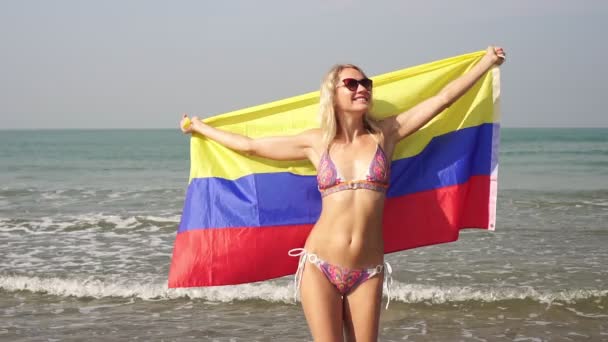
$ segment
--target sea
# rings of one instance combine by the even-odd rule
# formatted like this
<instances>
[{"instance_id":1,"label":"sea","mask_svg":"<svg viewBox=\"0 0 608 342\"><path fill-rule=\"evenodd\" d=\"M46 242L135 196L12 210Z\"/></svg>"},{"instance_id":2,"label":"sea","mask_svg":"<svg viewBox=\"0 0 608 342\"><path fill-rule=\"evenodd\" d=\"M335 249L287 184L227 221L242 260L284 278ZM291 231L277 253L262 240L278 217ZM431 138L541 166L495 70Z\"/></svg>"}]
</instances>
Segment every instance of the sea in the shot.
<instances>
[{"instance_id":1,"label":"sea","mask_svg":"<svg viewBox=\"0 0 608 342\"><path fill-rule=\"evenodd\" d=\"M183 289L167 289L167 276L189 176L189 138L177 130L0 130L0 341L311 341L300 303L294 302L292 277L236 286ZM392 264L394 280L389 308L381 313L380 341L608 341L608 128L567 129L505 128L501 129L496 231L464 229L456 242L388 254L385 258Z\"/></svg>"}]
</instances>

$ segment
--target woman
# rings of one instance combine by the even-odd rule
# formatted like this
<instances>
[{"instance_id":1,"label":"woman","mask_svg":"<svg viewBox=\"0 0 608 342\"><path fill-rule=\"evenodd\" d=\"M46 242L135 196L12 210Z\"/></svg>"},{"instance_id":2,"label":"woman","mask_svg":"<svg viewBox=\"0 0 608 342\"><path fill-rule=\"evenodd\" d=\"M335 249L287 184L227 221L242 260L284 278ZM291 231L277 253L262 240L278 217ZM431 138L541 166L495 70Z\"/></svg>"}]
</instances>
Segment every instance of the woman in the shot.
<instances>
[{"instance_id":1,"label":"woman","mask_svg":"<svg viewBox=\"0 0 608 342\"><path fill-rule=\"evenodd\" d=\"M300 295L304 312L312 335L316 341L342 341L345 335L349 340L366 341L377 341L384 269L384 250L382 232L382 218L385 195L389 180L391 156L398 142L420 128L459 98L479 80L485 72L504 61L505 55L502 48L489 47L485 56L469 72L448 84L441 92L399 115L376 121L369 114L372 98L372 81L355 65L338 65L331 69L324 78L320 92L321 127L303 132L297 135L256 139L212 128L194 116L189 127L182 127L188 118L185 114L180 125L184 133L198 133L237 151L275 160L291 160L308 159L317 169L317 179L322 198L322 211L306 242L305 247L295 255L302 255L300 265Z\"/></svg>"}]
</instances>

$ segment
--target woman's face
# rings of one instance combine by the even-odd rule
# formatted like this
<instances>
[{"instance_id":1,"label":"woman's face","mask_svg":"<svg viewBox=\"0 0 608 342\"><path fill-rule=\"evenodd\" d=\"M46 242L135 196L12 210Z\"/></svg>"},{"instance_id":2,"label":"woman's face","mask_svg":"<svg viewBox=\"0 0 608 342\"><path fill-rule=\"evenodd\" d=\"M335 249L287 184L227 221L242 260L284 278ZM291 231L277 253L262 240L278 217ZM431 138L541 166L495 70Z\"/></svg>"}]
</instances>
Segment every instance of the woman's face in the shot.
<instances>
[{"instance_id":1,"label":"woman's face","mask_svg":"<svg viewBox=\"0 0 608 342\"><path fill-rule=\"evenodd\" d=\"M372 98L371 83L369 84L362 80L366 79L364 75L356 69L350 68L346 68L339 73L339 80L336 87L336 95L335 100L338 112L344 112L365 114L370 109ZM352 80L361 81L356 83ZM347 84L343 81L347 79ZM350 89L346 86L350 84ZM367 89L364 85L368 86Z\"/></svg>"}]
</instances>

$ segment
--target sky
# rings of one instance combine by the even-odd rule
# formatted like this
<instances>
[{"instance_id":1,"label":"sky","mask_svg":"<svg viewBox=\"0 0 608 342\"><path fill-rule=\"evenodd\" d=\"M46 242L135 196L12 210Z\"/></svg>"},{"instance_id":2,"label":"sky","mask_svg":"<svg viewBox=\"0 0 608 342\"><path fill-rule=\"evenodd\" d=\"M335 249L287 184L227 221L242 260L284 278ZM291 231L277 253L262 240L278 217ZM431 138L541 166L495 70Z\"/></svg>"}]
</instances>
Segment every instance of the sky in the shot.
<instances>
[{"instance_id":1,"label":"sky","mask_svg":"<svg viewBox=\"0 0 608 342\"><path fill-rule=\"evenodd\" d=\"M0 0L0 129L117 128L176 128L181 112L206 117L316 90L325 72L335 63L353 63L361 66L368 75L375 75L483 49L491 44L505 47L509 60L501 67L502 127L608 127L608 112L603 102L607 90L608 22L608 0L468 0L450 1L346 0L168 1L140 0L68 1Z\"/></svg>"}]
</instances>

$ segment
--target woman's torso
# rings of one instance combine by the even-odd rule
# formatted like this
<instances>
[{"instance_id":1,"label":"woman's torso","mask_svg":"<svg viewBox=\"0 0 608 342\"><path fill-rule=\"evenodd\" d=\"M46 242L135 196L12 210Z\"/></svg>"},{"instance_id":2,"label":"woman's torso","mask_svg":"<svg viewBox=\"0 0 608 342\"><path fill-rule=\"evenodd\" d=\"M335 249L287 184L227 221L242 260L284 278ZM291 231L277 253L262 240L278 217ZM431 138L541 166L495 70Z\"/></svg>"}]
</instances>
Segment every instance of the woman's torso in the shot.
<instances>
[{"instance_id":1,"label":"woman's torso","mask_svg":"<svg viewBox=\"0 0 608 342\"><path fill-rule=\"evenodd\" d=\"M369 188L347 189L325 195L322 200L322 210L319 218L307 240L305 248L310 252L315 253L328 262L350 268L366 267L382 263L384 254L384 248L382 234L382 217L386 191L379 186L369 186ZM365 174L369 175L370 166L379 167L374 162L373 157L384 158L388 161L384 167L388 175L390 164L390 154L385 152L384 141L380 135L373 136L367 133L346 144L336 142L331 145L329 149L320 146L315 150L317 158L313 162L319 171L320 161L328 154L331 162L342 177L345 183L352 180L365 180ZM372 180L377 181L377 177Z\"/></svg>"}]
</instances>

